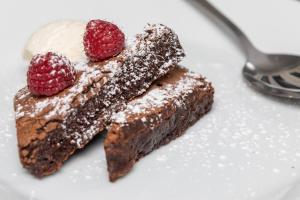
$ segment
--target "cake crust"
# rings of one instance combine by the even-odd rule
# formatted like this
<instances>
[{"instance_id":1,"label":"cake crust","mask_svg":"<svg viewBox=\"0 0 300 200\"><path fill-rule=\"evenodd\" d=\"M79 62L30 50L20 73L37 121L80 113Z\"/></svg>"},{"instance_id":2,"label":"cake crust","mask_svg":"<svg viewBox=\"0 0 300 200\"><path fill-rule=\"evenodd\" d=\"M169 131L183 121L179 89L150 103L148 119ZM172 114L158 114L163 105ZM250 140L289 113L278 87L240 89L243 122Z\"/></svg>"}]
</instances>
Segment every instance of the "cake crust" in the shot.
<instances>
[{"instance_id":1,"label":"cake crust","mask_svg":"<svg viewBox=\"0 0 300 200\"><path fill-rule=\"evenodd\" d=\"M23 166L31 172L34 176L41 177L51 174L58 170L67 159L78 149L82 148L91 141L94 136L104 130L110 122L111 113L122 110L127 102L146 91L153 81L163 76L173 68L173 64L180 62L184 54L177 36L172 30L165 26L160 24L147 26L142 34L138 35L132 43L127 45L126 49L119 55L112 59L100 63L78 64L75 66L78 72L75 85L68 88L55 96L42 98L31 95L26 87L20 90L15 97L14 105L16 114L16 125L20 159Z\"/></svg>"},{"instance_id":2,"label":"cake crust","mask_svg":"<svg viewBox=\"0 0 300 200\"><path fill-rule=\"evenodd\" d=\"M138 160L161 146L166 144L180 136L184 133L187 128L193 124L210 110L213 102L214 90L211 84L207 81L202 76L189 72L185 69L177 67L166 76L155 82L151 88L142 96L137 98L129 103L126 109L116 114L113 118L111 127L108 132L104 145L110 181L115 181L119 178L127 174Z\"/></svg>"}]
</instances>

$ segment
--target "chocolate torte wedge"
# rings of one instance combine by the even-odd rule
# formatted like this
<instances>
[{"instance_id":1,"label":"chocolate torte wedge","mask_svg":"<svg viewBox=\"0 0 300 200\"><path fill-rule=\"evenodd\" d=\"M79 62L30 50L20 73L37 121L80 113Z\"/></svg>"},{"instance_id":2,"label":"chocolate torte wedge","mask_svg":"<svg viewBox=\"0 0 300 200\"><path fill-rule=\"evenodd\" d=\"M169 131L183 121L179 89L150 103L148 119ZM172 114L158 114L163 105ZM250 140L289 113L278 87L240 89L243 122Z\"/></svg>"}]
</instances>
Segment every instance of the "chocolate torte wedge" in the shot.
<instances>
[{"instance_id":1,"label":"chocolate torte wedge","mask_svg":"<svg viewBox=\"0 0 300 200\"><path fill-rule=\"evenodd\" d=\"M111 114L122 109L126 103L135 97L144 93L155 80L163 76L174 68L174 64L180 62L184 55L184 53L177 36L170 28L160 24L154 24L146 27L143 33L136 36L133 41L127 44L125 50L115 57L104 62L96 63L82 63L75 66L77 72L76 83L58 94L50 97L38 97L31 95L27 87L22 89L16 94L14 103L16 116L16 125L20 159L23 166L36 176L40 177L52 174L60 168L65 160L67 160L77 149L81 149L88 143L110 123Z\"/></svg>"},{"instance_id":2,"label":"chocolate torte wedge","mask_svg":"<svg viewBox=\"0 0 300 200\"><path fill-rule=\"evenodd\" d=\"M184 133L187 128L193 124L210 110L213 102L214 90L210 82L200 75L190 72L183 68L176 67L169 74L154 83L148 91L143 95L129 102L126 109L114 115L112 119L112 123L104 143L110 181L114 181L127 174L138 160L161 146L166 144L180 136Z\"/></svg>"}]
</instances>

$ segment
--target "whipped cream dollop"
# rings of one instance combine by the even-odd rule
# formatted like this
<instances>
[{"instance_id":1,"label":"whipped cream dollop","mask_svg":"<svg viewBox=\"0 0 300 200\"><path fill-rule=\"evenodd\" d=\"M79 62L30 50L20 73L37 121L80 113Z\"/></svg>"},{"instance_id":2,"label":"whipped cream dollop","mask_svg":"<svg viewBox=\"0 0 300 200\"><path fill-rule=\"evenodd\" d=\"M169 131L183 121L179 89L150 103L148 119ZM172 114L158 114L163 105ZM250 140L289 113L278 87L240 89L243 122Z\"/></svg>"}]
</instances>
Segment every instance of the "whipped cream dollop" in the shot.
<instances>
[{"instance_id":1,"label":"whipped cream dollop","mask_svg":"<svg viewBox=\"0 0 300 200\"><path fill-rule=\"evenodd\" d=\"M74 62L78 62L87 59L84 51L83 42L83 37L85 30L86 22L71 20L60 20L62 21L57 21L47 24L32 34L32 35L26 44L23 52L23 56L25 60L30 61L33 56L40 53L44 53L50 51L66 56L70 61Z\"/></svg>"}]
</instances>

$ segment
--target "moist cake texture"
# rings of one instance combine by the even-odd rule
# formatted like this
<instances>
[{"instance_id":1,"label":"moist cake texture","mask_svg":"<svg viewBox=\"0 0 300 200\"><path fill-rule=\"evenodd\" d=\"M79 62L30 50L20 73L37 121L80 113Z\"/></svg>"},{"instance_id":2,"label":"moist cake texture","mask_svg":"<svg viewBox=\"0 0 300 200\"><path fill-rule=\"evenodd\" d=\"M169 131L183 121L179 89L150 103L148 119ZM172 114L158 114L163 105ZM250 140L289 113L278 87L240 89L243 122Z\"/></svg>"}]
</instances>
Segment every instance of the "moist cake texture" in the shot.
<instances>
[{"instance_id":1,"label":"moist cake texture","mask_svg":"<svg viewBox=\"0 0 300 200\"><path fill-rule=\"evenodd\" d=\"M27 87L23 88L16 94L14 104L16 116L16 125L20 159L23 166L36 176L40 177L52 174L60 168L65 160L66 160L78 149L82 148L91 141L94 136L104 130L109 123L112 113L122 110L127 102L144 93L155 80L163 76L174 68L174 64L179 63L184 56L184 53L177 36L172 30L165 26L160 24L155 24L147 26L142 34L137 35L133 42L128 42L126 48L122 53L115 57L106 61L97 63L77 63L75 67L77 71L76 83L58 94L50 97L37 97L30 94Z\"/></svg>"},{"instance_id":2,"label":"moist cake texture","mask_svg":"<svg viewBox=\"0 0 300 200\"><path fill-rule=\"evenodd\" d=\"M214 90L210 82L200 75L189 72L185 68L176 67L171 72L161 79L156 81L144 95L136 98L128 103L126 109L114 115L112 119L112 123L104 143L110 181L114 181L127 174L138 160L161 146L166 144L183 134L185 130L210 110L213 102Z\"/></svg>"}]
</instances>

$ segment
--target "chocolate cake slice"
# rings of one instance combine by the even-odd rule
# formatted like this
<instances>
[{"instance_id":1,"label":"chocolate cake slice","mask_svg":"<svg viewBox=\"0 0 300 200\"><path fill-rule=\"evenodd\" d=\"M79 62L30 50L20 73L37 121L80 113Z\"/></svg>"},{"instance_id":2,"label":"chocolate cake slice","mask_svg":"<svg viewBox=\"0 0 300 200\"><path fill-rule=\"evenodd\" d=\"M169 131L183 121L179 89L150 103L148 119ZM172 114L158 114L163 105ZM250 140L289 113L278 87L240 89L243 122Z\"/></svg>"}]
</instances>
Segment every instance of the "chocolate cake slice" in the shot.
<instances>
[{"instance_id":1,"label":"chocolate cake slice","mask_svg":"<svg viewBox=\"0 0 300 200\"><path fill-rule=\"evenodd\" d=\"M58 94L50 97L38 97L31 95L27 87L23 88L16 94L14 103L16 116L16 125L20 159L23 166L36 176L40 177L52 174L60 168L65 160L67 160L76 150L84 147L97 134L103 130L110 121L111 114L122 109L126 103L135 97L145 92L152 82L161 77L174 68L174 64L180 62L184 55L184 53L177 36L171 29L163 25L157 24L146 26L143 33L136 36L134 40L126 45L126 49L119 55L107 61L98 63L80 63L75 66L77 72L76 83Z\"/></svg>"},{"instance_id":2,"label":"chocolate cake slice","mask_svg":"<svg viewBox=\"0 0 300 200\"><path fill-rule=\"evenodd\" d=\"M177 67L167 75L154 83L149 90L142 96L135 99L128 103L127 108L113 116L112 123L104 143L110 181L114 181L127 174L138 160L161 146L166 144L182 135L186 129L194 123L211 109L213 101L214 90L211 84L205 80L202 76L189 72L183 68Z\"/></svg>"}]
</instances>

